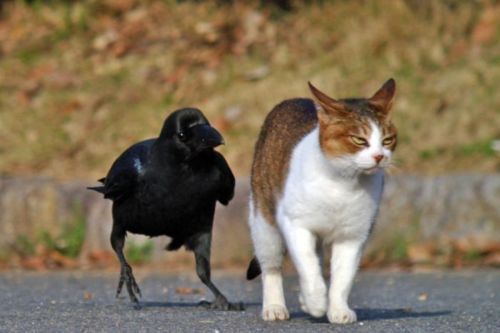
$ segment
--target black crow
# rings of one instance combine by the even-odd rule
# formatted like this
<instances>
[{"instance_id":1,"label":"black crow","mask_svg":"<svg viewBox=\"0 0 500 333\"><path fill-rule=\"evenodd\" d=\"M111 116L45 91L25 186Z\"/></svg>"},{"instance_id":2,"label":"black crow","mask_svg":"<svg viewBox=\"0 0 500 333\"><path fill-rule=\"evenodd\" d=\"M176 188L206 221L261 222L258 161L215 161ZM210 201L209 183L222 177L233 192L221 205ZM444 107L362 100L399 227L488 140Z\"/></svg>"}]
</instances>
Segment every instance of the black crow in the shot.
<instances>
[{"instance_id":1,"label":"black crow","mask_svg":"<svg viewBox=\"0 0 500 333\"><path fill-rule=\"evenodd\" d=\"M241 304L231 304L211 281L210 263L211 236L216 200L225 205L233 198L235 179L224 157L213 148L224 143L222 136L212 127L200 110L193 108L184 108L171 113L165 121L159 137L136 143L123 152L113 164L106 177L99 180L104 186L88 187L103 194L105 198L113 201L112 211L113 225L110 239L121 265L121 271L116 295L119 295L124 284L133 303L138 307L137 295L142 296L131 269L125 258L123 248L127 232L146 235L152 237L164 235L172 238L166 250L176 250L183 246L194 252L196 263L196 272L200 279L215 294L215 301L206 305L213 309L236 310L241 309Z\"/></svg>"}]
</instances>

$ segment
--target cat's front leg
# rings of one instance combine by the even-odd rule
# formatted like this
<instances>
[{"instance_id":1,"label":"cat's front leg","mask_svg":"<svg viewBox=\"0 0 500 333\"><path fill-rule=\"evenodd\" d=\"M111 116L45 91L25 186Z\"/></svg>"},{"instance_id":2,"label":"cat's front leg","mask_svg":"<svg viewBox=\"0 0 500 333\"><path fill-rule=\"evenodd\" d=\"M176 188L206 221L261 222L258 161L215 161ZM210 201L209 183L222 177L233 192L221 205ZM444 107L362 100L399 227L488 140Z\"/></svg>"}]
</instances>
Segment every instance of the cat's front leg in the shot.
<instances>
[{"instance_id":1,"label":"cat's front leg","mask_svg":"<svg viewBox=\"0 0 500 333\"><path fill-rule=\"evenodd\" d=\"M335 243L332 245L331 270L331 281L329 293L329 305L327 315L330 322L343 324L355 322L357 319L356 314L348 305L348 298L358 266L363 246L363 241L343 241L345 242Z\"/></svg>"},{"instance_id":2,"label":"cat's front leg","mask_svg":"<svg viewBox=\"0 0 500 333\"><path fill-rule=\"evenodd\" d=\"M320 263L316 251L316 236L308 230L304 228L294 226L290 223L285 222L283 226L283 233L287 242L289 252L299 274L300 284L300 294L299 299L303 310L311 315L315 317L321 317L325 315L327 307L326 286L322 276Z\"/></svg>"}]
</instances>

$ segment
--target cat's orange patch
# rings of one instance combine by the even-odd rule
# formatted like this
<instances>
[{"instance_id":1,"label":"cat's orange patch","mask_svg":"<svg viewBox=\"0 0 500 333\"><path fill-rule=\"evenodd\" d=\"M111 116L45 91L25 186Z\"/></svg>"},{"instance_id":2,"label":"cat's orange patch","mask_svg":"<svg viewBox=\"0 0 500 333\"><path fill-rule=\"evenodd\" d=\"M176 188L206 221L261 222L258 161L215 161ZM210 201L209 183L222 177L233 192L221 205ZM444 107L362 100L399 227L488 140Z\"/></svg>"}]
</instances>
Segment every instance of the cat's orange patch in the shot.
<instances>
[{"instance_id":1,"label":"cat's orange patch","mask_svg":"<svg viewBox=\"0 0 500 333\"><path fill-rule=\"evenodd\" d=\"M369 122L377 124L382 130L383 137L393 136L396 137L396 132L395 128L390 121L389 113L392 107L395 88L395 84L394 80L390 79L369 99L361 98L354 98L337 100L330 97L309 83L311 91L318 105L318 114L320 130L320 145L327 156L332 157L354 154L365 147L355 144L352 139L352 136L360 137L368 141L372 130ZM392 150L396 145L395 139L391 146Z\"/></svg>"},{"instance_id":2,"label":"cat's orange patch","mask_svg":"<svg viewBox=\"0 0 500 333\"><path fill-rule=\"evenodd\" d=\"M364 112L364 116L360 116L359 110L351 109L352 115L347 115L339 116L333 119L329 116L324 114L324 111L319 111L320 141L320 145L325 154L331 158L354 154L365 148L352 142L352 136L360 137L368 141L372 133L370 121L376 124L381 128L383 138L395 136L395 139L391 145L386 147L393 151L397 144L397 132L395 127L389 120L379 116L374 112L370 113Z\"/></svg>"},{"instance_id":3,"label":"cat's orange patch","mask_svg":"<svg viewBox=\"0 0 500 333\"><path fill-rule=\"evenodd\" d=\"M362 122L356 123L344 121L333 121L320 116L320 120L319 124L320 128L320 145L324 153L331 158L346 155L354 154L364 148L353 143L351 136L356 136L368 139L371 133L371 129L368 123Z\"/></svg>"},{"instance_id":4,"label":"cat's orange patch","mask_svg":"<svg viewBox=\"0 0 500 333\"><path fill-rule=\"evenodd\" d=\"M381 127L382 129L383 137L385 138L392 137L396 138L394 140L387 148L393 151L396 149L397 145L397 130L395 126L393 125L391 121L388 120L383 122Z\"/></svg>"},{"instance_id":5,"label":"cat's orange patch","mask_svg":"<svg viewBox=\"0 0 500 333\"><path fill-rule=\"evenodd\" d=\"M288 173L290 159L294 148L301 139L317 125L317 115L313 101L309 99L292 99L280 103L269 113L262 127L258 140L256 144L251 176L251 183L253 199L256 207L261 213L266 221L271 224L276 224L275 217L277 200L283 189L285 180Z\"/></svg>"}]
</instances>

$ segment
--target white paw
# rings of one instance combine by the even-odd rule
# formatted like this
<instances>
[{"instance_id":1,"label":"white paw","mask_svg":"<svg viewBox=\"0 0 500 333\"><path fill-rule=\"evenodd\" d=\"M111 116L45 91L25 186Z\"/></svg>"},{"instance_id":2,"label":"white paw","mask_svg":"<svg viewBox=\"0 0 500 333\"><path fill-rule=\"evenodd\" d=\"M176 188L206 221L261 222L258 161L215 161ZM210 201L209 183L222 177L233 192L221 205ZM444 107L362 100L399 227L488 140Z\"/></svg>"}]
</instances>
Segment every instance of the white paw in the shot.
<instances>
[{"instance_id":1,"label":"white paw","mask_svg":"<svg viewBox=\"0 0 500 333\"><path fill-rule=\"evenodd\" d=\"M307 292L304 289L299 295L299 300L302 310L307 313L314 317L321 317L325 315L327 308L326 286L320 284L319 286Z\"/></svg>"},{"instance_id":2,"label":"white paw","mask_svg":"<svg viewBox=\"0 0 500 333\"><path fill-rule=\"evenodd\" d=\"M263 320L268 321L282 320L286 320L289 319L289 313L285 305L271 304L263 307L262 316Z\"/></svg>"},{"instance_id":3,"label":"white paw","mask_svg":"<svg viewBox=\"0 0 500 333\"><path fill-rule=\"evenodd\" d=\"M338 308L330 308L328 311L327 315L329 322L334 323L342 324L346 324L356 322L357 318L356 313L352 310L347 307L340 307Z\"/></svg>"}]
</instances>

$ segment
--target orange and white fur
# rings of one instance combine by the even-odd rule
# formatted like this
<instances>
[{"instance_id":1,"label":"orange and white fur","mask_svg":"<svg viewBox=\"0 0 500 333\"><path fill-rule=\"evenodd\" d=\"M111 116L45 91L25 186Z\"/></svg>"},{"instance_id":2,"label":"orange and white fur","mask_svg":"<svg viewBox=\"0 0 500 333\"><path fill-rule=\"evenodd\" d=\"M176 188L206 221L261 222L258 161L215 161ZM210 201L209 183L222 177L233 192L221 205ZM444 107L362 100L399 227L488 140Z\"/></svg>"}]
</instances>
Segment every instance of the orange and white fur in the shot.
<instances>
[{"instance_id":1,"label":"orange and white fur","mask_svg":"<svg viewBox=\"0 0 500 333\"><path fill-rule=\"evenodd\" d=\"M248 278L252 278L262 272L263 294L262 316L264 320L284 320L290 318L285 302L281 269L284 255L288 251L299 275L300 285L299 298L302 310L315 317L327 316L331 323L351 323L356 321L356 313L348 306L348 298L364 246L377 214L383 190L384 168L391 166L391 156L396 146L397 137L396 130L390 119L390 115L395 89L395 82L391 78L370 98L354 98L337 100L329 97L308 83L314 99L293 99L282 102L272 110L265 120L256 148L252 170L249 223L256 256L249 267ZM330 284L328 289L323 277L320 260L316 250L321 247L331 249Z\"/></svg>"}]
</instances>

